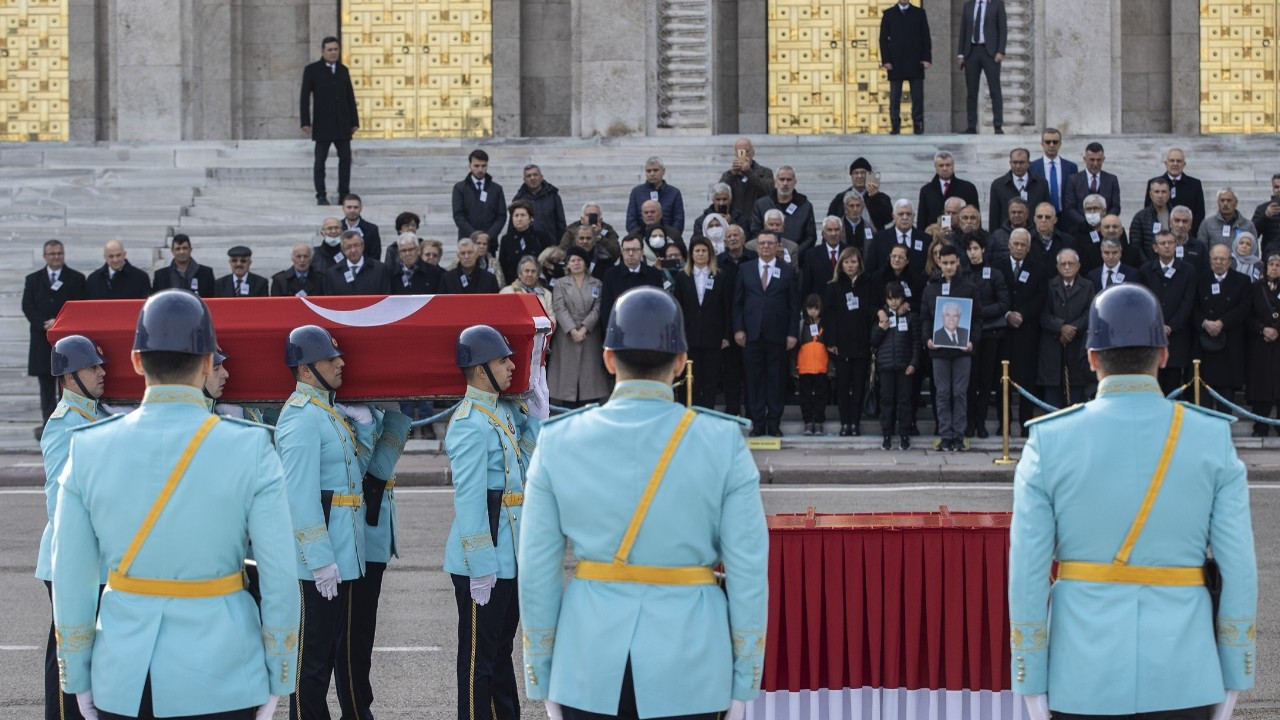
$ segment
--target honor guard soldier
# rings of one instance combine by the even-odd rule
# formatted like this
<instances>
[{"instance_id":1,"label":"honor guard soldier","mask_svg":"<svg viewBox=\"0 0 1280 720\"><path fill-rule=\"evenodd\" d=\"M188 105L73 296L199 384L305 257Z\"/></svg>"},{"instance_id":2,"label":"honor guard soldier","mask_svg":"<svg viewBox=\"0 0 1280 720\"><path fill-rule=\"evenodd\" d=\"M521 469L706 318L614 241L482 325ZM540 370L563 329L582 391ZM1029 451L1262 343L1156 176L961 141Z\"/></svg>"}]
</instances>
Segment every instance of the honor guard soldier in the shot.
<instances>
[{"instance_id":1,"label":"honor guard soldier","mask_svg":"<svg viewBox=\"0 0 1280 720\"><path fill-rule=\"evenodd\" d=\"M1024 696L1031 720L1122 716L1147 720L1229 718L1238 691L1253 688L1257 575L1245 465L1238 459L1230 435L1231 418L1191 404L1166 400L1155 377L1170 355L1158 298L1143 286L1126 283L1110 287L1095 298L1090 309L1087 344L1089 363L1100 379L1096 400L1035 419L1015 475L1009 582L1013 691ZM1050 569L1057 560L1057 581L1050 586Z\"/></svg>"},{"instance_id":2,"label":"honor guard soldier","mask_svg":"<svg viewBox=\"0 0 1280 720\"><path fill-rule=\"evenodd\" d=\"M139 409L73 430L69 457L61 476L53 536L53 584L62 690L74 694L85 718L234 718L269 717L280 697L293 690L300 604L291 573L293 546L288 527L278 521L288 512L281 465L267 432L259 426L209 414L200 389L212 368L215 339L210 312L199 297L184 290L167 290L148 298L139 315L132 356L133 370L145 376L146 390ZM245 589L242 562L250 540L255 550L263 594L260 611ZM111 570L98 607L99 567L103 559ZM121 452L121 448L142 448L146 451Z\"/></svg>"},{"instance_id":3,"label":"honor guard soldier","mask_svg":"<svg viewBox=\"0 0 1280 720\"><path fill-rule=\"evenodd\" d=\"M531 415L525 403L499 395L511 385L515 366L509 344L496 329L482 324L464 329L456 344L456 360L467 384L466 395L451 418L445 441L455 487L454 502L455 516L447 540L443 569L451 575L459 615L457 668L459 720L515 720L520 715L512 653L519 617L516 582L516 542L527 467L542 420Z\"/></svg>"},{"instance_id":4,"label":"honor guard soldier","mask_svg":"<svg viewBox=\"0 0 1280 720\"><path fill-rule=\"evenodd\" d=\"M109 417L108 413L100 407L98 400L104 393L105 370L101 366L107 361L98 347L89 339L79 334L60 339L51 350L51 373L61 389L61 399L47 421L41 439L41 447L46 475L45 490L48 521L42 534L35 576L44 581L52 599L52 534L58 487L57 480L69 456L70 430ZM61 720L81 717L74 698L68 703L59 687L56 643L53 623L51 622L45 661L45 720ZM106 568L104 564L100 570L100 585L106 585Z\"/></svg>"},{"instance_id":5,"label":"honor guard soldier","mask_svg":"<svg viewBox=\"0 0 1280 720\"><path fill-rule=\"evenodd\" d=\"M214 353L214 365L213 370L206 380L204 390L207 405L211 411L217 414L251 421L262 424L273 425L274 423L264 418L264 414L260 409L232 404L219 402L231 375L225 366L228 357L220 347L216 347Z\"/></svg>"},{"instance_id":6,"label":"honor guard soldier","mask_svg":"<svg viewBox=\"0 0 1280 720\"><path fill-rule=\"evenodd\" d=\"M353 719L372 720L373 695L370 677L377 616L383 576L392 556L398 557L395 492L395 467L403 451L412 419L399 411L368 407L371 423L356 423L357 437L361 444L359 455L364 473L362 483L364 506L361 516L365 541L365 575L352 585L349 615L352 628L339 639L337 667L340 678L344 676L351 687L350 700L342 698L343 718L354 702ZM349 410L364 419L363 406ZM367 444L370 431L376 438L371 447Z\"/></svg>"},{"instance_id":7,"label":"honor guard soldier","mask_svg":"<svg viewBox=\"0 0 1280 720\"><path fill-rule=\"evenodd\" d=\"M284 356L296 379L296 388L282 408L276 427L276 441L284 467L297 554L296 570L302 595L302 636L298 645L299 683L291 699L290 717L308 719L330 717L327 703L328 685L337 663L339 642L350 632L350 605L354 584L364 576L366 559L363 478L369 449L374 443L372 415L367 408L346 408L335 403L337 389L342 385L344 361L336 340L322 327L307 324L289 332ZM343 671L336 686L343 711L355 711L354 677Z\"/></svg>"},{"instance_id":8,"label":"honor guard soldier","mask_svg":"<svg viewBox=\"0 0 1280 720\"><path fill-rule=\"evenodd\" d=\"M672 382L684 370L687 348L681 309L664 291L639 287L622 295L609 316L603 363L619 380L606 406L576 411L549 422L532 462L519 553L521 610L524 632L526 691L530 699L544 699L550 718L716 718L727 710L729 718L741 718L760 688L766 632L768 538L757 469L738 425L711 411L684 409L673 402ZM565 542L571 543L578 561L576 575L564 589ZM724 591L717 585L713 569L722 562L726 578ZM611 452L600 454L578 452L583 447L609 447Z\"/></svg>"}]
</instances>

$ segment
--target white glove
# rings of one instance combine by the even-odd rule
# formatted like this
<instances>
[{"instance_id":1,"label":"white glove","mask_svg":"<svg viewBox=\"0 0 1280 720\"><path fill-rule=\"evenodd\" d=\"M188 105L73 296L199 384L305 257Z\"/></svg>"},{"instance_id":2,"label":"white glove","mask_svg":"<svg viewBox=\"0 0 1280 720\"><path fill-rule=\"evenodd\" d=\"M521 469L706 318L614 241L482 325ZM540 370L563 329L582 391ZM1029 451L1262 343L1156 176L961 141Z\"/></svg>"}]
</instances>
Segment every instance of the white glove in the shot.
<instances>
[{"instance_id":1,"label":"white glove","mask_svg":"<svg viewBox=\"0 0 1280 720\"><path fill-rule=\"evenodd\" d=\"M1023 696L1025 703L1029 720L1050 720L1050 712L1046 693Z\"/></svg>"},{"instance_id":2,"label":"white glove","mask_svg":"<svg viewBox=\"0 0 1280 720\"><path fill-rule=\"evenodd\" d=\"M361 425L367 425L373 422L372 414L368 406L364 405L346 405L338 404L337 407L349 418Z\"/></svg>"},{"instance_id":3,"label":"white glove","mask_svg":"<svg viewBox=\"0 0 1280 720\"><path fill-rule=\"evenodd\" d=\"M110 415L115 415L126 414L137 408L135 406L131 406L109 405L110 404L100 402L99 407Z\"/></svg>"},{"instance_id":4,"label":"white glove","mask_svg":"<svg viewBox=\"0 0 1280 720\"><path fill-rule=\"evenodd\" d=\"M540 366L531 370L530 381L530 387L524 396L531 415L540 420L545 420L549 418L549 392L545 367Z\"/></svg>"},{"instance_id":5,"label":"white glove","mask_svg":"<svg viewBox=\"0 0 1280 720\"><path fill-rule=\"evenodd\" d=\"M1232 716L1237 699L1239 691L1235 690L1227 690L1224 701L1216 705L1212 718L1212 720L1229 720Z\"/></svg>"},{"instance_id":6,"label":"white glove","mask_svg":"<svg viewBox=\"0 0 1280 720\"><path fill-rule=\"evenodd\" d=\"M76 693L76 700L80 713L85 720L99 720L98 712L93 702L93 695L91 690L87 690L82 692Z\"/></svg>"},{"instance_id":7,"label":"white glove","mask_svg":"<svg viewBox=\"0 0 1280 720\"><path fill-rule=\"evenodd\" d=\"M226 403L217 403L214 407L215 414L237 418L244 418L244 413L243 409L240 405Z\"/></svg>"},{"instance_id":8,"label":"white glove","mask_svg":"<svg viewBox=\"0 0 1280 720\"><path fill-rule=\"evenodd\" d=\"M283 696L271 695L267 701L258 708L255 714L255 720L270 720Z\"/></svg>"},{"instance_id":9,"label":"white glove","mask_svg":"<svg viewBox=\"0 0 1280 720\"><path fill-rule=\"evenodd\" d=\"M560 704L548 699L543 701L544 703L549 720L563 720L562 708Z\"/></svg>"},{"instance_id":10,"label":"white glove","mask_svg":"<svg viewBox=\"0 0 1280 720\"><path fill-rule=\"evenodd\" d=\"M336 563L332 563L312 571L315 581L317 590L325 599L330 600L337 596L337 587L340 580L340 574L338 569Z\"/></svg>"},{"instance_id":11,"label":"white glove","mask_svg":"<svg viewBox=\"0 0 1280 720\"><path fill-rule=\"evenodd\" d=\"M473 600L477 605L484 606L489 602L492 589L496 584L497 578L496 572L491 574L477 578L470 578L470 593Z\"/></svg>"},{"instance_id":12,"label":"white glove","mask_svg":"<svg viewBox=\"0 0 1280 720\"><path fill-rule=\"evenodd\" d=\"M734 699L731 704L725 716L725 720L741 720L745 717L746 705L745 701Z\"/></svg>"}]
</instances>

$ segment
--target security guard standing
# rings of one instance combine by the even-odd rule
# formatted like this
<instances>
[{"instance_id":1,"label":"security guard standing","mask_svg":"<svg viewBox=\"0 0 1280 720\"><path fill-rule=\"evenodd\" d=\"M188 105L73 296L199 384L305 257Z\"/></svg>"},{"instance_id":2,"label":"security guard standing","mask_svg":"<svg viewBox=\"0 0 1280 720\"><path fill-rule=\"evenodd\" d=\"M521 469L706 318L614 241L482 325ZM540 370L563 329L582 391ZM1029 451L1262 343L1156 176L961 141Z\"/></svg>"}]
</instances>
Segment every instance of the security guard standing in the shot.
<instances>
[{"instance_id":1,"label":"security guard standing","mask_svg":"<svg viewBox=\"0 0 1280 720\"><path fill-rule=\"evenodd\" d=\"M637 288L623 294L612 310L604 344L604 363L619 380L606 406L578 411L550 421L532 461L519 554L521 611L524 629L526 692L531 699L544 699L552 719L685 717L690 718L743 717L745 705L759 694L766 636L768 539L757 470L739 426L708 411L685 409L674 403L671 384L684 368L687 350L681 308L661 289ZM578 560L575 578L563 588L565 542L571 542ZM723 562L726 591L717 586L713 568ZM590 447L609 447L608 453L581 453Z\"/></svg>"},{"instance_id":2,"label":"security guard standing","mask_svg":"<svg viewBox=\"0 0 1280 720\"><path fill-rule=\"evenodd\" d=\"M409 433L411 418L397 410L370 407L371 423L357 423L356 428L361 447L358 454L364 474L362 483L364 506L361 515L365 540L365 576L352 585L350 606L351 629L339 639L337 666L339 677L347 678L347 684L351 686L350 699L341 698L344 718L354 702L353 719L372 720L373 695L370 678L377 617L383 576L391 558L398 555L395 492L395 467L402 453ZM367 444L370 431L376 438L371 447Z\"/></svg>"},{"instance_id":3,"label":"security guard standing","mask_svg":"<svg viewBox=\"0 0 1280 720\"><path fill-rule=\"evenodd\" d=\"M107 361L93 341L81 335L72 335L59 340L51 350L51 373L61 389L61 398L46 424L40 441L46 475L45 490L48 521L42 534L36 568L36 577L44 581L52 601L52 535L58 488L57 480L69 456L70 430L110 416L97 402L105 390L105 372L102 366ZM73 698L68 704L59 686L55 632L51 621L45 660L45 720L59 720L82 717ZM106 584L106 568L104 564L100 570L100 585Z\"/></svg>"},{"instance_id":4,"label":"security guard standing","mask_svg":"<svg viewBox=\"0 0 1280 720\"><path fill-rule=\"evenodd\" d=\"M528 461L536 443L541 420L533 416L524 402L499 397L511 384L515 366L509 344L497 330L483 324L464 329L456 343L456 359L467 384L466 395L451 418L445 442L453 476L455 517L447 541L443 570L451 574L459 614L457 667L459 720L515 720L520 715L512 653L519 617L516 581L516 543ZM545 400L545 388L536 390Z\"/></svg>"},{"instance_id":5,"label":"security guard standing","mask_svg":"<svg viewBox=\"0 0 1280 720\"><path fill-rule=\"evenodd\" d=\"M1090 308L1088 344L1089 363L1100 379L1096 400L1035 419L1016 473L1011 541L1009 595L1014 692L1024 696L1032 720L1116 716L1188 720L1230 716L1237 692L1253 687L1257 575L1245 466L1237 457L1229 432L1233 418L1191 404L1166 400L1155 377L1170 355L1158 298L1143 286L1122 283L1099 293ZM1057 582L1050 586L1051 563L1057 560ZM1206 548L1210 549L1219 572L1206 563ZM1221 588L1217 603L1207 584Z\"/></svg>"},{"instance_id":6,"label":"security guard standing","mask_svg":"<svg viewBox=\"0 0 1280 720\"><path fill-rule=\"evenodd\" d=\"M73 430L69 459L61 474L53 537L53 590L63 692L75 694L85 718L248 718L257 707L260 717L269 716L279 698L293 688L299 602L291 571L293 546L288 529L278 521L288 510L280 462L266 431L254 425L209 414L200 389L212 367L215 340L210 313L199 296L183 290L166 290L149 298L139 314L132 358L133 369L145 376L146 389L141 406L135 411ZM249 540L255 548L263 592L261 612L244 588L242 565ZM110 570L106 589L98 605L99 567L104 558ZM145 448L145 452L121 452L121 448Z\"/></svg>"},{"instance_id":7,"label":"security guard standing","mask_svg":"<svg viewBox=\"0 0 1280 720\"><path fill-rule=\"evenodd\" d=\"M339 641L350 631L350 605L354 584L364 576L366 555L363 483L364 467L358 452L373 446L371 415L364 409L354 428L346 408L335 403L336 391L342 385L344 361L336 339L320 326L306 325L289 332L284 357L296 380L295 390L283 406L276 427L276 443L283 463L297 554L296 570L302 596L302 635L297 645L299 680L291 699L290 718L330 718L327 702L329 681L334 672ZM343 673L337 687L341 707L355 713L352 677Z\"/></svg>"}]
</instances>

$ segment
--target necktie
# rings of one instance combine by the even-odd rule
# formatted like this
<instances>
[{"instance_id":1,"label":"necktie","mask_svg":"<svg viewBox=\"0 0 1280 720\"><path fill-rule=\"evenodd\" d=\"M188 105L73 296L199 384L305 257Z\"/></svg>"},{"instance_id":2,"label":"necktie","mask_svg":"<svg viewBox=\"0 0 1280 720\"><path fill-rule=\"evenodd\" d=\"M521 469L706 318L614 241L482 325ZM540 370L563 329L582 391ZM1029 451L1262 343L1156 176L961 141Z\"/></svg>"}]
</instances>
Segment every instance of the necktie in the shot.
<instances>
[{"instance_id":1,"label":"necktie","mask_svg":"<svg viewBox=\"0 0 1280 720\"><path fill-rule=\"evenodd\" d=\"M983 14L984 4L983 0L978 0L974 18L974 29L972 39L972 44L978 44L982 41L981 31L983 19Z\"/></svg>"},{"instance_id":2,"label":"necktie","mask_svg":"<svg viewBox=\"0 0 1280 720\"><path fill-rule=\"evenodd\" d=\"M950 184L948 180L942 180L942 194L946 197L949 191L949 184Z\"/></svg>"},{"instance_id":3,"label":"necktie","mask_svg":"<svg viewBox=\"0 0 1280 720\"><path fill-rule=\"evenodd\" d=\"M837 266L837 253L836 249L832 248L830 252L830 256L831 264L833 269Z\"/></svg>"},{"instance_id":4,"label":"necktie","mask_svg":"<svg viewBox=\"0 0 1280 720\"><path fill-rule=\"evenodd\" d=\"M1049 177L1050 187L1050 199L1056 210L1061 212L1061 208L1058 184L1058 174L1056 161L1050 161L1050 173Z\"/></svg>"},{"instance_id":5,"label":"necktie","mask_svg":"<svg viewBox=\"0 0 1280 720\"><path fill-rule=\"evenodd\" d=\"M762 264L762 270L761 279L762 289L766 289L769 283L770 275L770 269L768 264Z\"/></svg>"},{"instance_id":6,"label":"necktie","mask_svg":"<svg viewBox=\"0 0 1280 720\"><path fill-rule=\"evenodd\" d=\"M57 283L58 275L58 271L50 272L50 285L53 285Z\"/></svg>"},{"instance_id":7,"label":"necktie","mask_svg":"<svg viewBox=\"0 0 1280 720\"><path fill-rule=\"evenodd\" d=\"M483 181L476 181L475 184L477 190L479 191L483 191L482 182Z\"/></svg>"},{"instance_id":8,"label":"necktie","mask_svg":"<svg viewBox=\"0 0 1280 720\"><path fill-rule=\"evenodd\" d=\"M901 239L900 241L902 245L909 245L909 239L907 233L903 232L901 235Z\"/></svg>"},{"instance_id":9,"label":"necktie","mask_svg":"<svg viewBox=\"0 0 1280 720\"><path fill-rule=\"evenodd\" d=\"M1098 193L1098 176L1091 174L1090 179L1090 193Z\"/></svg>"},{"instance_id":10,"label":"necktie","mask_svg":"<svg viewBox=\"0 0 1280 720\"><path fill-rule=\"evenodd\" d=\"M237 296L242 294L242 290L243 282L240 278L235 278L235 293Z\"/></svg>"},{"instance_id":11,"label":"necktie","mask_svg":"<svg viewBox=\"0 0 1280 720\"><path fill-rule=\"evenodd\" d=\"M331 71L331 75L332 74L336 75L336 64L332 64L328 66Z\"/></svg>"},{"instance_id":12,"label":"necktie","mask_svg":"<svg viewBox=\"0 0 1280 720\"><path fill-rule=\"evenodd\" d=\"M948 336L952 345L958 345L958 339L955 331L948 331Z\"/></svg>"},{"instance_id":13,"label":"necktie","mask_svg":"<svg viewBox=\"0 0 1280 720\"><path fill-rule=\"evenodd\" d=\"M1019 279L1021 272L1021 268L1022 262L1015 259L1014 264L1014 268L1013 272L1015 280Z\"/></svg>"},{"instance_id":14,"label":"necktie","mask_svg":"<svg viewBox=\"0 0 1280 720\"><path fill-rule=\"evenodd\" d=\"M1108 268L1106 282L1104 287L1111 287L1114 283L1114 271Z\"/></svg>"},{"instance_id":15,"label":"necktie","mask_svg":"<svg viewBox=\"0 0 1280 720\"><path fill-rule=\"evenodd\" d=\"M1020 193L1025 191L1025 179L1017 179L1016 184L1017 188Z\"/></svg>"}]
</instances>

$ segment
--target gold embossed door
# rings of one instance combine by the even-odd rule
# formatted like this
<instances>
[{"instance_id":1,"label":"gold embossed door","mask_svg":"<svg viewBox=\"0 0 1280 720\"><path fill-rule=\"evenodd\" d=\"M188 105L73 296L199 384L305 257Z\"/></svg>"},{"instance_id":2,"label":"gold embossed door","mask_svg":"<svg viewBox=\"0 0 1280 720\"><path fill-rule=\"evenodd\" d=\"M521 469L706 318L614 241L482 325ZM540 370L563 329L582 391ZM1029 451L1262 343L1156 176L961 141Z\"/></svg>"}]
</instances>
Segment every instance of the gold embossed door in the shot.
<instances>
[{"instance_id":1,"label":"gold embossed door","mask_svg":"<svg viewBox=\"0 0 1280 720\"><path fill-rule=\"evenodd\" d=\"M1278 131L1277 108L1277 68L1276 23L1280 3L1275 0L1200 0L1201 131L1205 133L1273 133Z\"/></svg>"},{"instance_id":2,"label":"gold embossed door","mask_svg":"<svg viewBox=\"0 0 1280 720\"><path fill-rule=\"evenodd\" d=\"M67 0L0 0L0 31L4 39L0 42L0 141L67 141L69 131L69 90Z\"/></svg>"},{"instance_id":3,"label":"gold embossed door","mask_svg":"<svg viewBox=\"0 0 1280 720\"><path fill-rule=\"evenodd\" d=\"M349 66L362 121L359 137L403 138L408 137L485 137L492 134L492 26L490 0L343 0L342 17L345 63Z\"/></svg>"},{"instance_id":4,"label":"gold embossed door","mask_svg":"<svg viewBox=\"0 0 1280 720\"><path fill-rule=\"evenodd\" d=\"M884 3L873 0L768 0L768 22L769 132L782 134L881 133L889 130L887 77L879 62L879 25ZM910 116L909 98L904 98L902 115Z\"/></svg>"}]
</instances>

